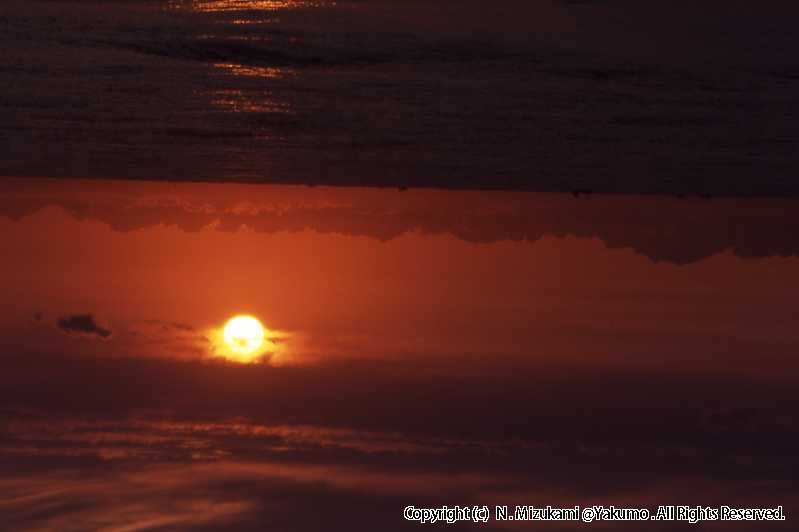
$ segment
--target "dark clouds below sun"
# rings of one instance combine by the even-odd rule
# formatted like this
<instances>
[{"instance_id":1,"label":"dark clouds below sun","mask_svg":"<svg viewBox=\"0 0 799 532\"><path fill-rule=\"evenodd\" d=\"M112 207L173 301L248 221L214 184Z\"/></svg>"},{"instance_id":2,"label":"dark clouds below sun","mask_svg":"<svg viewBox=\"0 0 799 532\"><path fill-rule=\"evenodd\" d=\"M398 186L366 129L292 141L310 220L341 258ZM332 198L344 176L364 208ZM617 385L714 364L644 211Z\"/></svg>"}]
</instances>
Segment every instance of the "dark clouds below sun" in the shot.
<instances>
[{"instance_id":1,"label":"dark clouds below sun","mask_svg":"<svg viewBox=\"0 0 799 532\"><path fill-rule=\"evenodd\" d=\"M517 366L483 378L459 379L445 374L421 375L402 365L338 364L293 369L146 360L17 360L3 359L2 404L25 406L5 410L0 443L4 517L19 530L32 523L70 531L69 523L91 523L98 528L137 524L146 530L167 526L200 531L224 526L249 531L277 522L292 530L315 530L320 524L357 530L407 530L400 513L407 504L430 506L474 504L613 504L626 507L689 503L764 506L782 504L791 513L799 500L792 480L797 436L793 384L773 385L747 379L667 377L539 371ZM47 390L36 386L42 381L61 383Z\"/></svg>"}]
</instances>

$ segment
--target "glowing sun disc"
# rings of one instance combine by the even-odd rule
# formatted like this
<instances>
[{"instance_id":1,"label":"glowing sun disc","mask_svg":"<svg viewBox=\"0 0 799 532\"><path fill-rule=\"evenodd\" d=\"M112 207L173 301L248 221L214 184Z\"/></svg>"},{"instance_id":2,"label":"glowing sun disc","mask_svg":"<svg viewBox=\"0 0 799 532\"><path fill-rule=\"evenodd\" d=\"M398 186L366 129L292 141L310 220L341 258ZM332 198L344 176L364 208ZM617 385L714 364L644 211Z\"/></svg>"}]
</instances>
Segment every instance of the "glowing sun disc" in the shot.
<instances>
[{"instance_id":1,"label":"glowing sun disc","mask_svg":"<svg viewBox=\"0 0 799 532\"><path fill-rule=\"evenodd\" d=\"M244 315L240 315L232 318L228 321L224 327L223 334L224 341L234 353L241 354L250 354L258 350L263 344L265 336L265 331L261 323L255 317Z\"/></svg>"}]
</instances>

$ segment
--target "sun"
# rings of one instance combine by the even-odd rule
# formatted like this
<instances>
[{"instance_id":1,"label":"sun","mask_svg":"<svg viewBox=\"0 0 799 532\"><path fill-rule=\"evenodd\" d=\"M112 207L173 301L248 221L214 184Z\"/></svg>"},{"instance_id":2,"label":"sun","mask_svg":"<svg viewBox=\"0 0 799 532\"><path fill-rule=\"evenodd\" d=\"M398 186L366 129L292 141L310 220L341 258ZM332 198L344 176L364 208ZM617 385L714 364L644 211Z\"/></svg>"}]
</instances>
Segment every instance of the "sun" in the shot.
<instances>
[{"instance_id":1,"label":"sun","mask_svg":"<svg viewBox=\"0 0 799 532\"><path fill-rule=\"evenodd\" d=\"M225 325L223 331L224 342L228 345L232 352L238 355L250 355L255 353L262 347L265 337L265 330L259 320L252 316L246 315L239 315L230 319Z\"/></svg>"},{"instance_id":2,"label":"sun","mask_svg":"<svg viewBox=\"0 0 799 532\"><path fill-rule=\"evenodd\" d=\"M258 318L247 314L239 314L231 317L222 326L216 325L206 330L203 336L208 342L208 354L212 357L223 358L233 362L246 364L255 363L275 364L287 362L287 340L294 335L284 331L265 328Z\"/></svg>"}]
</instances>

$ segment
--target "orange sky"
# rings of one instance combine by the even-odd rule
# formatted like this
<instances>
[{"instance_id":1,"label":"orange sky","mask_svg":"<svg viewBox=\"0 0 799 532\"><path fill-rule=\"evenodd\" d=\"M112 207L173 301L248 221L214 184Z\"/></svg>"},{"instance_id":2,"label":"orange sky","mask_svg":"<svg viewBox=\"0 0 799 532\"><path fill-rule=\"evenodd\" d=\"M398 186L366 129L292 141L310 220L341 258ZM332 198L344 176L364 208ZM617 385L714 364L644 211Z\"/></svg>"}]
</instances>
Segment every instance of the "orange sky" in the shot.
<instances>
[{"instance_id":1,"label":"orange sky","mask_svg":"<svg viewBox=\"0 0 799 532\"><path fill-rule=\"evenodd\" d=\"M272 187L225 186L86 182L79 194L34 180L5 194L19 205L36 205L14 219L0 218L0 231L7 251L0 283L15 305L2 307L4 330L28 331L8 341L27 351L48 347L89 354L182 357L206 356L210 350L200 337L238 312L253 313L281 337L278 364L342 358L445 360L453 357L469 359L461 368L490 366L497 357L518 363L675 368L679 370L776 372L763 362L787 361L797 348L790 311L799 289L791 281L799 265L796 258L741 258L727 250L684 265L653 261L634 248L608 249L599 226L595 236L543 236L535 241L507 240L500 232L487 242L469 242L452 234L468 216L474 235L510 214L527 213L522 222L533 223L537 212L576 212L600 198L576 199L566 196L459 193L461 211L449 207L434 233L423 225L406 224L389 237L374 238L369 231L402 213L436 212L447 196L434 191L382 191ZM108 341L64 336L54 327L58 317L89 313L115 333ZM246 225L221 229L227 217L244 213L243 223L258 227L259 219L274 229L257 231ZM206 214L191 227L170 225L198 211ZM116 230L127 220L140 220L135 229ZM755 349L763 355L757 361L747 356ZM193 329L164 326L176 323Z\"/></svg>"}]
</instances>

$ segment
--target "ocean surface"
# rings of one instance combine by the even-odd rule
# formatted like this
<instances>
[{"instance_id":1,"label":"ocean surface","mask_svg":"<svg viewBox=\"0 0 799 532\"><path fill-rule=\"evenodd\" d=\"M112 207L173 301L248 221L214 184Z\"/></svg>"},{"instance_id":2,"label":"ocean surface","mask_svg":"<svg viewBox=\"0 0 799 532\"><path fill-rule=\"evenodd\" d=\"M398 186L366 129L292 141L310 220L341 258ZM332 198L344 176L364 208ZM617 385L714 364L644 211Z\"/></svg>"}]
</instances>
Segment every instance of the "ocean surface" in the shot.
<instances>
[{"instance_id":1,"label":"ocean surface","mask_svg":"<svg viewBox=\"0 0 799 532\"><path fill-rule=\"evenodd\" d=\"M799 193L796 152L799 139L799 41L795 27L799 12L795 1L595 1L307 0L3 0L0 13L0 175L169 179L355 185L473 187L751 195Z\"/></svg>"}]
</instances>

